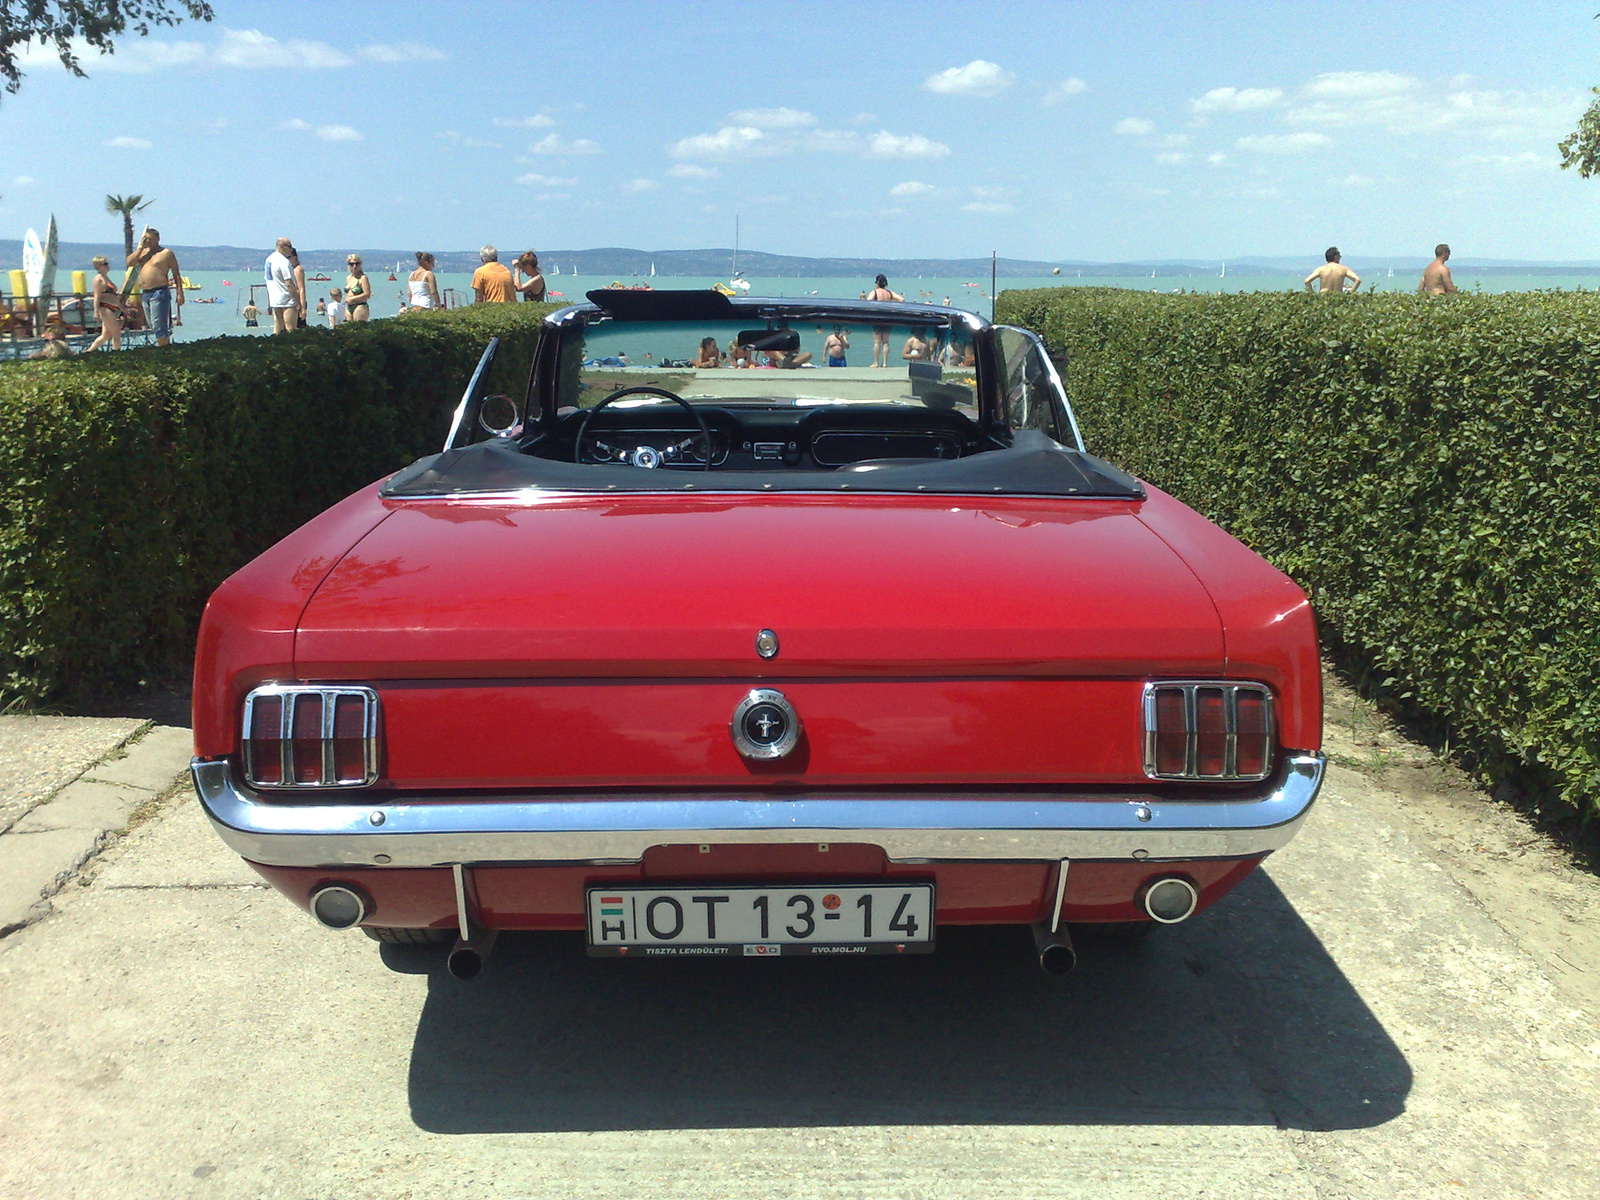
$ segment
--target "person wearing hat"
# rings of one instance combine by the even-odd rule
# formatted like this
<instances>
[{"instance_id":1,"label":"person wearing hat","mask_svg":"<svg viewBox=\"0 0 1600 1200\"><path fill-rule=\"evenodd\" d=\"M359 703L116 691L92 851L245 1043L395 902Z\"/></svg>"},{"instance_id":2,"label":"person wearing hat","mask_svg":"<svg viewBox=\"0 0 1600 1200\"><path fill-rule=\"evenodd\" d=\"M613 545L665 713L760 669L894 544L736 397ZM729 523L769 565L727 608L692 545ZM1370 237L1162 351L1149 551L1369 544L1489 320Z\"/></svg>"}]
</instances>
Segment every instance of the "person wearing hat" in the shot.
<instances>
[{"instance_id":1,"label":"person wearing hat","mask_svg":"<svg viewBox=\"0 0 1600 1200\"><path fill-rule=\"evenodd\" d=\"M96 350L108 342L113 350L120 350L120 338L125 313L121 303L120 290L109 275L109 260L104 256L95 256L91 262L96 271L91 287L93 314L100 322L100 332L85 352Z\"/></svg>"}]
</instances>

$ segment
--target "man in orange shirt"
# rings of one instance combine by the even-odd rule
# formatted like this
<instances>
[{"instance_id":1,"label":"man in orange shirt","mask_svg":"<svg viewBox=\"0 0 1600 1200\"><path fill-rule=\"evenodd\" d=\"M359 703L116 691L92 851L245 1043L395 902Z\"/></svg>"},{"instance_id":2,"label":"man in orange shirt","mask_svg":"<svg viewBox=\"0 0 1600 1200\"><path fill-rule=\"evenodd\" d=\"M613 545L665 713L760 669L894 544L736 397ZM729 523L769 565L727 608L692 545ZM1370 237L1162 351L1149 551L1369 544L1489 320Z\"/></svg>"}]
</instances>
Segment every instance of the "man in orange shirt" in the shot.
<instances>
[{"instance_id":1,"label":"man in orange shirt","mask_svg":"<svg viewBox=\"0 0 1600 1200\"><path fill-rule=\"evenodd\" d=\"M481 265L473 275L471 283L477 302L512 303L517 299L511 272L498 262L498 253L495 245L487 244L480 249Z\"/></svg>"}]
</instances>

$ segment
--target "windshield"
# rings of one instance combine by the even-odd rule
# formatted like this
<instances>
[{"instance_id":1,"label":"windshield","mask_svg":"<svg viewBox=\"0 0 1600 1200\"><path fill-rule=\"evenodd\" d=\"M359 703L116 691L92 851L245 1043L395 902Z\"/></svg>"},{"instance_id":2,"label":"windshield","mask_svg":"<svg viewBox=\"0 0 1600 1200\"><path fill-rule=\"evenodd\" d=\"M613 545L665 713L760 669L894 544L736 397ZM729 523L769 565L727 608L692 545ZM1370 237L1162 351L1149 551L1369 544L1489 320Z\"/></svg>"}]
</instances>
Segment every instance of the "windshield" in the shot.
<instances>
[{"instance_id":1,"label":"windshield","mask_svg":"<svg viewBox=\"0 0 1600 1200\"><path fill-rule=\"evenodd\" d=\"M564 333L558 396L562 407L589 408L620 388L650 384L694 402L728 406L892 405L960 412L977 419L974 347L967 327L947 321L916 325L748 318L738 321L625 321L596 316Z\"/></svg>"}]
</instances>

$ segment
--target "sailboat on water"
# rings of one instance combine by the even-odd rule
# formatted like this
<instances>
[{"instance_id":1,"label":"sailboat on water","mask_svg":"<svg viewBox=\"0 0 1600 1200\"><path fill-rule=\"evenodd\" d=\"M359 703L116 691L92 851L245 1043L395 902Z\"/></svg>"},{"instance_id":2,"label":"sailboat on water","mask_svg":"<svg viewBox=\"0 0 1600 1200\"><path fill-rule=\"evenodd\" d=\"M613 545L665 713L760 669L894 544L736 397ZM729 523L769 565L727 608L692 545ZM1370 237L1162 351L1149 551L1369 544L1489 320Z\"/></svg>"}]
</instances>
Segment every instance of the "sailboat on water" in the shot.
<instances>
[{"instance_id":1,"label":"sailboat on water","mask_svg":"<svg viewBox=\"0 0 1600 1200\"><path fill-rule=\"evenodd\" d=\"M728 287L747 294L750 289L750 284L744 279L738 264L740 233L739 217L736 213L735 245L733 253L732 269Z\"/></svg>"}]
</instances>

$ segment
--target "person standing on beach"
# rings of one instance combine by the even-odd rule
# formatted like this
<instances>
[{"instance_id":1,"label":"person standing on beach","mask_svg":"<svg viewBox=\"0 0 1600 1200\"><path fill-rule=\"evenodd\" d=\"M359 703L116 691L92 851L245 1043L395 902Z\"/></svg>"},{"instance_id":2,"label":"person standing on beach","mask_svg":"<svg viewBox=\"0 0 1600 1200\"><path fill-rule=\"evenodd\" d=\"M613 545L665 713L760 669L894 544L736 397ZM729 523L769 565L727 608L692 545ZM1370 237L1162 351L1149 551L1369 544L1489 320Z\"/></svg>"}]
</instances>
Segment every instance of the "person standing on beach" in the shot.
<instances>
[{"instance_id":1,"label":"person standing on beach","mask_svg":"<svg viewBox=\"0 0 1600 1200\"><path fill-rule=\"evenodd\" d=\"M182 278L174 252L160 245L160 231L147 227L133 253L127 257L127 266L136 268L147 327L154 330L158 347L170 345L170 331L173 325L181 323L181 307L184 302Z\"/></svg>"},{"instance_id":2,"label":"person standing on beach","mask_svg":"<svg viewBox=\"0 0 1600 1200\"><path fill-rule=\"evenodd\" d=\"M498 261L498 250L493 244L485 244L480 250L481 265L472 276L471 284L477 303L514 303L517 299L517 291L513 283L512 273Z\"/></svg>"},{"instance_id":3,"label":"person standing on beach","mask_svg":"<svg viewBox=\"0 0 1600 1200\"><path fill-rule=\"evenodd\" d=\"M364 272L360 255L351 254L347 258L348 275L345 284L345 292L347 311L347 320L354 322L366 322L370 315L370 301L373 295L371 279Z\"/></svg>"},{"instance_id":4,"label":"person standing on beach","mask_svg":"<svg viewBox=\"0 0 1600 1200\"><path fill-rule=\"evenodd\" d=\"M879 302L904 302L904 296L888 288L886 276L881 273L876 276L874 288L869 293L863 293L862 298ZM874 350L873 367L887 367L889 351L889 330L885 327L874 327L873 332Z\"/></svg>"},{"instance_id":5,"label":"person standing on beach","mask_svg":"<svg viewBox=\"0 0 1600 1200\"><path fill-rule=\"evenodd\" d=\"M824 349L826 365L830 367L843 367L847 366L846 357L849 346L848 333L842 326L836 324L824 343Z\"/></svg>"},{"instance_id":6,"label":"person standing on beach","mask_svg":"<svg viewBox=\"0 0 1600 1200\"><path fill-rule=\"evenodd\" d=\"M419 251L414 253L418 266L410 274L408 278L409 306L414 309L436 309L442 307L434 271L435 257L427 252ZM402 308L406 307L406 299L402 297Z\"/></svg>"},{"instance_id":7,"label":"person standing on beach","mask_svg":"<svg viewBox=\"0 0 1600 1200\"><path fill-rule=\"evenodd\" d=\"M1337 247L1329 247L1325 253L1325 263L1308 275L1303 282L1306 290L1310 293L1314 281L1318 283L1321 294L1340 293L1346 291L1346 281L1352 294L1361 284L1360 276L1342 265L1340 252Z\"/></svg>"},{"instance_id":8,"label":"person standing on beach","mask_svg":"<svg viewBox=\"0 0 1600 1200\"><path fill-rule=\"evenodd\" d=\"M537 255L529 249L514 261L514 285L524 301L545 302L547 294L546 282L540 270Z\"/></svg>"},{"instance_id":9,"label":"person standing on beach","mask_svg":"<svg viewBox=\"0 0 1600 1200\"><path fill-rule=\"evenodd\" d=\"M90 345L88 351L96 350L108 342L113 350L120 350L120 337L122 329L123 310L118 287L109 275L109 261L103 256L96 256L91 260L96 272L91 288L93 313L100 323L100 333Z\"/></svg>"},{"instance_id":10,"label":"person standing on beach","mask_svg":"<svg viewBox=\"0 0 1600 1200\"><path fill-rule=\"evenodd\" d=\"M1435 247L1435 260L1424 269L1417 291L1424 294L1437 295L1457 293L1459 289L1454 284L1447 263L1451 253L1450 246L1442 243Z\"/></svg>"},{"instance_id":11,"label":"person standing on beach","mask_svg":"<svg viewBox=\"0 0 1600 1200\"><path fill-rule=\"evenodd\" d=\"M276 238L275 251L266 258L264 271L268 309L272 316L274 333L290 332L296 328L303 301L295 276L295 260L293 245L287 237Z\"/></svg>"}]
</instances>

